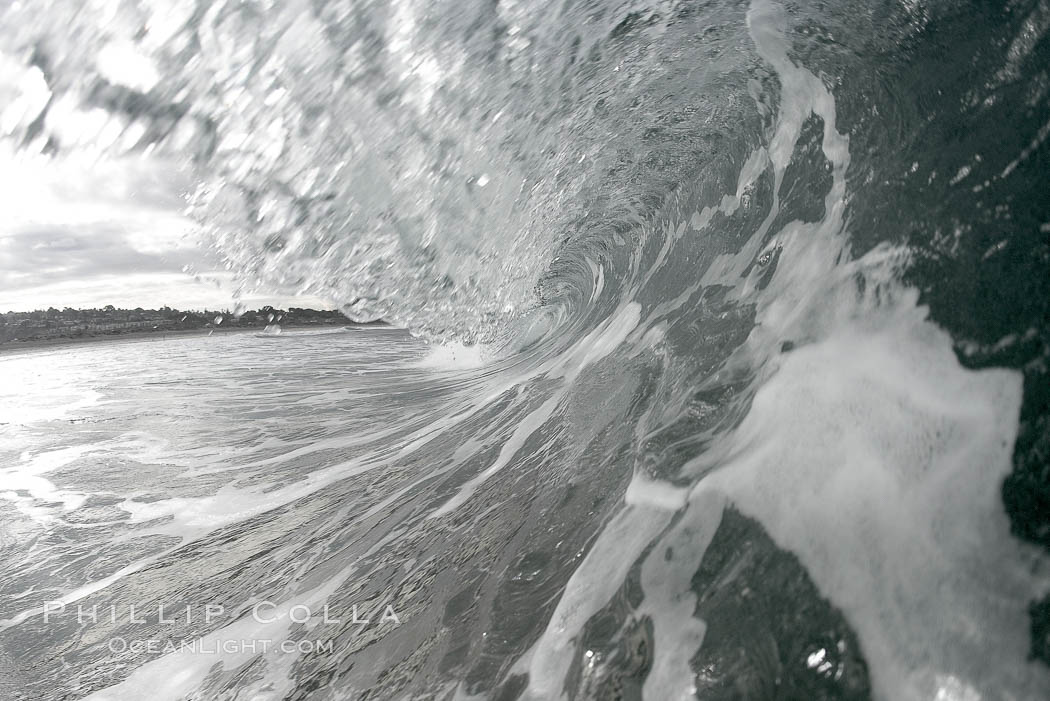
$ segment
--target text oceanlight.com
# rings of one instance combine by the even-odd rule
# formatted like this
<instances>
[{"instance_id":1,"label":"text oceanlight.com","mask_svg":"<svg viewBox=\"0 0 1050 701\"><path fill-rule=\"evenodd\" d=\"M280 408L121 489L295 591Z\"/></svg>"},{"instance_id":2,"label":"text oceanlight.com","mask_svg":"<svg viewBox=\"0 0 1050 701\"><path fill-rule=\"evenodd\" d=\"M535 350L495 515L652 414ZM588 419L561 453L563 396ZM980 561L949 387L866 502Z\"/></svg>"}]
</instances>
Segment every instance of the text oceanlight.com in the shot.
<instances>
[{"instance_id":1,"label":"text oceanlight.com","mask_svg":"<svg viewBox=\"0 0 1050 701\"><path fill-rule=\"evenodd\" d=\"M177 641L153 639L128 639L120 636L109 639L107 646L112 653L123 653L164 655L178 653L203 654L266 654L271 653L296 654L332 654L336 652L335 642L331 640L274 640L270 639L216 640L202 639ZM343 647L348 647L353 643L348 643Z\"/></svg>"}]
</instances>

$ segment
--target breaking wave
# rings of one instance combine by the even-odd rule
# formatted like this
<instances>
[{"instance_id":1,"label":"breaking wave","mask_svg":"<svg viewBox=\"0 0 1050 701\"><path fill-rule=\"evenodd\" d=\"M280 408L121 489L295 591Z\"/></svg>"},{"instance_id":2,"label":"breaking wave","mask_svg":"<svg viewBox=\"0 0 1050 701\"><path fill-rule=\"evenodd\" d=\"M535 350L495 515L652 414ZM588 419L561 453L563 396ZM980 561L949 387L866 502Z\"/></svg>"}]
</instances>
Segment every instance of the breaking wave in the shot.
<instances>
[{"instance_id":1,"label":"breaking wave","mask_svg":"<svg viewBox=\"0 0 1050 701\"><path fill-rule=\"evenodd\" d=\"M394 389L441 388L412 419L355 417L351 439L332 420L316 445L274 455L278 465L338 440L345 451L385 440L355 468L334 462L299 482L284 474L270 491L245 482L243 520L370 470L414 467L394 493L414 504L384 528L403 548L438 532L446 543L425 547L449 557L489 527L504 540L470 556L465 589L448 584L430 605L449 611L483 610L460 629L448 613L433 644L424 622L414 632L422 660L397 677L262 659L262 698L339 698L340 689L371 689L369 698L713 698L1039 699L1050 690L1046 617L1048 524L1038 458L1044 438L1050 213L1039 184L1048 173L1050 12L1044 0L995 9L947 2L809 3L571 0L434 3L353 1L73 2L8 3L0 21L3 137L15 151L53 158L152 159L189 175L188 212L247 290L278 288L332 299L356 320L389 319L436 345L427 354L381 356ZM138 659L111 685L92 673L56 698L235 697L245 659L171 656ZM131 520L175 519L158 533L188 545L232 522L135 502ZM323 562L297 594L320 602L337 595L352 574ZM59 588L70 603L104 590L110 581ZM320 416L337 409L338 387L317 388ZM36 615L9 605L8 629ZM534 503L524 537L510 527ZM380 638L391 665L400 648ZM329 527L347 516L323 512Z\"/></svg>"}]
</instances>

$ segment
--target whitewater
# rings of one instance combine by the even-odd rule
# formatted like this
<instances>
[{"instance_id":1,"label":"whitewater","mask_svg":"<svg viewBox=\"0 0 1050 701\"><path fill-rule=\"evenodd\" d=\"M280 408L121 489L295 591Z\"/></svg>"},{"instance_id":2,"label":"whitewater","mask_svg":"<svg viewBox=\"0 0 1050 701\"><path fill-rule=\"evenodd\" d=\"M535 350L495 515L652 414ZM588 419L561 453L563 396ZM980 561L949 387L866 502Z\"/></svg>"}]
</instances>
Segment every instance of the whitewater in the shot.
<instances>
[{"instance_id":1,"label":"whitewater","mask_svg":"<svg viewBox=\"0 0 1050 701\"><path fill-rule=\"evenodd\" d=\"M384 317L397 327L142 339L0 353L0 697L27 700L254 699L851 699L964 701L1050 699L1050 386L1046 363L1050 338L1050 38L1047 0L1003 4L928 2L822 3L565 0L546 2L95 2L15 3L0 11L0 125L9 157L35 164L93 158L178 174L200 243L236 271L244 294L265 287L323 296L360 322Z\"/></svg>"}]
</instances>

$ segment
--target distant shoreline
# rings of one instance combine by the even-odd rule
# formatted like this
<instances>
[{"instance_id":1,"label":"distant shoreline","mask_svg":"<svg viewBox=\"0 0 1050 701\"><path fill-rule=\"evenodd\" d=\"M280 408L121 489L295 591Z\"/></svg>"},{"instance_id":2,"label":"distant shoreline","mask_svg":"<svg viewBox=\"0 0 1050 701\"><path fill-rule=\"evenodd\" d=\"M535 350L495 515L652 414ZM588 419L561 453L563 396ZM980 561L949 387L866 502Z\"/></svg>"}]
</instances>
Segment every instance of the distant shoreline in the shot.
<instances>
[{"instance_id":1,"label":"distant shoreline","mask_svg":"<svg viewBox=\"0 0 1050 701\"><path fill-rule=\"evenodd\" d=\"M261 333L262 329L249 327L230 327L225 329L219 328L176 329L149 331L133 331L121 333L39 338L22 341L14 340L0 343L0 355L14 351L58 347L99 342L116 342L151 339L161 342L169 337L206 336L210 335L249 332Z\"/></svg>"},{"instance_id":2,"label":"distant shoreline","mask_svg":"<svg viewBox=\"0 0 1050 701\"><path fill-rule=\"evenodd\" d=\"M37 338L24 341L13 340L0 343L0 356L25 350L37 350L89 343L104 342L142 341L149 340L161 342L170 338L248 333L264 334L263 327L232 327L224 327L184 329L163 329L117 333L59 337ZM336 329L393 329L398 328L386 323L357 324L350 322L343 324L307 324L284 327L283 332L293 332L301 330Z\"/></svg>"}]
</instances>

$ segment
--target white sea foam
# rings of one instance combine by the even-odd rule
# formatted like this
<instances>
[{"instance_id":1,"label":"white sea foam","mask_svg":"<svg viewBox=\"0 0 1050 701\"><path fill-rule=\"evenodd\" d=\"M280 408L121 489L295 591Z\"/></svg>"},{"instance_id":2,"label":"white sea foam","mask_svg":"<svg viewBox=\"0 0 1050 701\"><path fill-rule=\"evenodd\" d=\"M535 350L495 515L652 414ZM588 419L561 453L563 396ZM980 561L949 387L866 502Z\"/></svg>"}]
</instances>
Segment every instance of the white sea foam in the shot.
<instances>
[{"instance_id":1,"label":"white sea foam","mask_svg":"<svg viewBox=\"0 0 1050 701\"><path fill-rule=\"evenodd\" d=\"M529 684L525 697L529 699L551 699L559 697L565 675L572 662L572 643L584 625L616 592L631 566L649 544L670 523L672 512L638 505L624 509L606 526L568 582L544 633L518 663L516 670L529 673Z\"/></svg>"},{"instance_id":2,"label":"white sea foam","mask_svg":"<svg viewBox=\"0 0 1050 701\"><path fill-rule=\"evenodd\" d=\"M1036 698L1050 683L1046 670L1028 660L1027 601L1045 593L1050 581L1034 579L1020 542L1012 540L998 490L1009 468L1021 394L1020 375L1006 370L968 371L959 366L947 335L925 320L923 309L905 308L835 330L828 339L790 353L775 374L756 394L750 412L723 450L729 457L696 487L696 495L724 492L741 511L758 519L780 546L796 553L823 594L839 607L858 634L879 699L933 699L947 677L985 697Z\"/></svg>"},{"instance_id":3,"label":"white sea foam","mask_svg":"<svg viewBox=\"0 0 1050 701\"><path fill-rule=\"evenodd\" d=\"M903 253L882 247L850 263L844 227L848 139L837 131L833 96L816 76L788 59L782 10L767 0L753 0L747 19L758 53L776 69L782 88L776 128L766 149L753 154L741 174L737 194L724 198L720 210L731 213L759 168L771 166L777 191L805 121L813 112L825 121L822 149L831 166L832 185L825 199L825 218L815 223L792 222L768 236L780 207L776 195L765 221L738 253L720 256L703 275L703 283L729 286L731 298L756 305L756 328L729 363L753 371L757 390L744 421L681 470L695 481L691 494L638 472L627 492L627 505L607 526L570 582L543 636L518 665L529 672L529 698L560 697L576 640L588 619L613 596L627 568L653 542L642 569L643 600L635 614L651 618L655 640L654 661L642 691L646 700L690 698L697 690L689 659L703 651L704 622L692 617L695 601L689 586L721 517L724 500L759 521L779 546L797 554L819 589L855 628L868 663L877 699L1045 699L1050 679L1045 669L1027 660L1027 603L1050 588L1048 578L1032 575L1037 557L1011 538L998 487L1009 470L1021 396L1020 375L1007 370L967 371L958 364L949 336L929 321L916 293L894 280ZM746 273L763 246L781 248L777 270L763 290L755 283L758 272ZM708 225L713 210L693 215L694 229ZM788 354L779 353L782 340L801 346Z\"/></svg>"},{"instance_id":4,"label":"white sea foam","mask_svg":"<svg viewBox=\"0 0 1050 701\"><path fill-rule=\"evenodd\" d=\"M484 367L490 360L492 356L492 350L490 346L483 344L465 345L459 342L454 341L445 343L432 345L424 356L415 363L415 367L446 371L469 370Z\"/></svg>"},{"instance_id":5,"label":"white sea foam","mask_svg":"<svg viewBox=\"0 0 1050 701\"><path fill-rule=\"evenodd\" d=\"M65 448L32 455L23 455L21 461L13 467L0 468L0 498L13 502L22 513L37 522L48 523L53 517L50 509L40 504L61 503L64 511L72 511L83 504L88 496L80 491L59 488L44 475L72 463L93 450L93 446L86 445Z\"/></svg>"}]
</instances>

